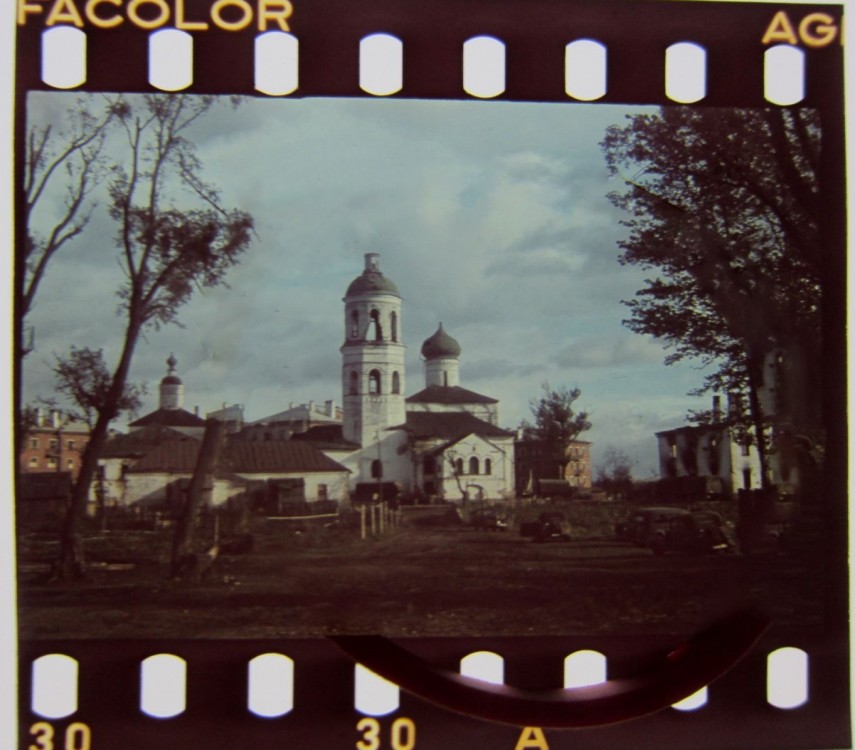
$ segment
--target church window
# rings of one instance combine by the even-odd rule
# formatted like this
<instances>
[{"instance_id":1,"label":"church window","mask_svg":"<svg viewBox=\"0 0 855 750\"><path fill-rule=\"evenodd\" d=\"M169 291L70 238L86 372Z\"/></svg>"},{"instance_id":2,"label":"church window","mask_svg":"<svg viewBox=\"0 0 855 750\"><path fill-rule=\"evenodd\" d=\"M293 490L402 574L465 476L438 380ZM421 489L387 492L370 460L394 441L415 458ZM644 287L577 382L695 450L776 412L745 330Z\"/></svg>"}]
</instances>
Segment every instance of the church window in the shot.
<instances>
[{"instance_id":1,"label":"church window","mask_svg":"<svg viewBox=\"0 0 855 750\"><path fill-rule=\"evenodd\" d=\"M425 456L423 464L423 470L425 474L434 474L436 469L434 458L431 456Z\"/></svg>"},{"instance_id":2,"label":"church window","mask_svg":"<svg viewBox=\"0 0 855 750\"><path fill-rule=\"evenodd\" d=\"M397 329L398 325L397 316L396 312L392 311L390 318L391 338L393 342L398 342L398 333Z\"/></svg>"},{"instance_id":3,"label":"church window","mask_svg":"<svg viewBox=\"0 0 855 750\"><path fill-rule=\"evenodd\" d=\"M469 473L473 475L479 474L479 461L477 457L473 456L469 459Z\"/></svg>"},{"instance_id":4,"label":"church window","mask_svg":"<svg viewBox=\"0 0 855 750\"><path fill-rule=\"evenodd\" d=\"M457 475L463 475L463 469L464 467L462 458L457 458L454 465L455 467L455 471Z\"/></svg>"},{"instance_id":5,"label":"church window","mask_svg":"<svg viewBox=\"0 0 855 750\"><path fill-rule=\"evenodd\" d=\"M492 465L491 460L490 458L486 458L484 464L484 473L488 475L492 473Z\"/></svg>"},{"instance_id":6,"label":"church window","mask_svg":"<svg viewBox=\"0 0 855 750\"><path fill-rule=\"evenodd\" d=\"M367 335L367 340L372 341L379 342L383 340L382 333L382 329L380 323L380 315L378 310L375 309L371 311Z\"/></svg>"},{"instance_id":7,"label":"church window","mask_svg":"<svg viewBox=\"0 0 855 750\"><path fill-rule=\"evenodd\" d=\"M359 377L357 371L350 371L350 380L349 391L350 395L358 395L359 391Z\"/></svg>"},{"instance_id":8,"label":"church window","mask_svg":"<svg viewBox=\"0 0 855 750\"><path fill-rule=\"evenodd\" d=\"M350 338L357 338L358 336L359 316L358 311L354 310L351 314L351 319Z\"/></svg>"},{"instance_id":9,"label":"church window","mask_svg":"<svg viewBox=\"0 0 855 750\"><path fill-rule=\"evenodd\" d=\"M394 371L392 375L392 394L400 394L400 377L398 372Z\"/></svg>"},{"instance_id":10,"label":"church window","mask_svg":"<svg viewBox=\"0 0 855 750\"><path fill-rule=\"evenodd\" d=\"M371 466L371 477L375 479L380 479L383 475L383 471L382 462L379 460L373 460Z\"/></svg>"},{"instance_id":11,"label":"church window","mask_svg":"<svg viewBox=\"0 0 855 750\"><path fill-rule=\"evenodd\" d=\"M370 371L369 376L369 394L376 395L381 394L381 379L380 372L375 369Z\"/></svg>"}]
</instances>

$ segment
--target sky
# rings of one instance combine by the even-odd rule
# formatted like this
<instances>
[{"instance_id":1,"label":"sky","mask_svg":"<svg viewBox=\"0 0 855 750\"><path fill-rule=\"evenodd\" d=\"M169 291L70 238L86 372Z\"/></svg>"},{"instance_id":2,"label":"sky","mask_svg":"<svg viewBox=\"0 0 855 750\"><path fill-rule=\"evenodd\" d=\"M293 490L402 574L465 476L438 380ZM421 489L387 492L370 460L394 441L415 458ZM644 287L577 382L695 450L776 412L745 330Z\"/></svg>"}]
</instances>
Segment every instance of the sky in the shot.
<instances>
[{"instance_id":1,"label":"sky","mask_svg":"<svg viewBox=\"0 0 855 750\"><path fill-rule=\"evenodd\" d=\"M227 404L243 403L247 420L256 420L306 400L341 402L340 353L344 332L342 297L350 281L362 272L364 252L379 252L382 271L397 284L403 298L402 331L407 350L407 395L425 387L419 348L441 323L461 344L461 386L500 399L500 425L512 429L530 415L529 404L544 384L581 388L577 407L588 412L593 428L579 437L591 441L594 469L608 448L623 450L632 458L634 476L647 479L657 472L655 431L683 425L688 410L707 407L708 399L687 396L705 376L695 365L665 366L663 343L631 332L622 323L628 312L620 301L632 298L650 272L618 263L622 215L605 197L622 186L620 178L609 178L599 144L608 125L623 122L628 110L616 105L345 99L247 100L236 110L224 103L199 121L192 134L207 180L220 187L223 203L252 213L257 233L241 264L228 274L228 286L199 292L180 312L180 324L149 331L136 352L130 378L149 387L141 415L157 408L157 386L172 352L185 385L185 408L206 413ZM103 348L109 363L115 362L122 336L115 292L121 282L113 225L106 213L106 196L98 194L88 229L54 258L27 323L34 326L36 349L25 362L25 401L54 395L52 364L70 345ZM58 124L80 94L30 93L27 106L30 122ZM54 192L45 203L39 220L47 223L61 196Z\"/></svg>"}]
</instances>

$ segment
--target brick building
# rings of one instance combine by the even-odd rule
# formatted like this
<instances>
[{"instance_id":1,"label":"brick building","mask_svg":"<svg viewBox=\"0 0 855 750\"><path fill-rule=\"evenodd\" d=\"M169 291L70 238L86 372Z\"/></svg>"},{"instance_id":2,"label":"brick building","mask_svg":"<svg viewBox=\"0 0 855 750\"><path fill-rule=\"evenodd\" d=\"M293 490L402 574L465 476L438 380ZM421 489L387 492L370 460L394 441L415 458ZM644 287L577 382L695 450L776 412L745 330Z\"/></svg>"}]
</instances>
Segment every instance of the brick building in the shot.
<instances>
[{"instance_id":1,"label":"brick building","mask_svg":"<svg viewBox=\"0 0 855 750\"><path fill-rule=\"evenodd\" d=\"M88 425L83 422L73 420L64 412L54 409L35 409L35 424L27 430L20 454L20 468L23 473L70 472L73 481L77 478L81 463L82 454L89 440L90 430Z\"/></svg>"}]
</instances>

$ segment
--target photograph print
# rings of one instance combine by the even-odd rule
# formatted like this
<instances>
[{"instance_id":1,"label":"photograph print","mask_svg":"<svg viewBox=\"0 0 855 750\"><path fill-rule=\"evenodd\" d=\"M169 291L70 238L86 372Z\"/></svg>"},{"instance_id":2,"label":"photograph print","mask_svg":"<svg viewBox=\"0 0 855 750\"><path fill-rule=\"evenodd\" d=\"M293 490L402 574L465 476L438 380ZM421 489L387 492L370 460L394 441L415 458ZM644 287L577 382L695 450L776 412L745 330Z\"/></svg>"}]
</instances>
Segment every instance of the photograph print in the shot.
<instances>
[{"instance_id":1,"label":"photograph print","mask_svg":"<svg viewBox=\"0 0 855 750\"><path fill-rule=\"evenodd\" d=\"M27 639L304 637L367 633L393 636L688 635L738 609L756 610L787 631L822 633L836 589L828 571L829 505L846 506L845 493L826 469L830 415L825 379L841 362L829 359L823 335L839 310L824 294L844 265L824 233L824 215L840 197L824 191L823 122L816 110L347 99L265 100L194 95L29 92L19 217L27 242L18 255L19 392L16 518L20 634Z\"/></svg>"}]
</instances>

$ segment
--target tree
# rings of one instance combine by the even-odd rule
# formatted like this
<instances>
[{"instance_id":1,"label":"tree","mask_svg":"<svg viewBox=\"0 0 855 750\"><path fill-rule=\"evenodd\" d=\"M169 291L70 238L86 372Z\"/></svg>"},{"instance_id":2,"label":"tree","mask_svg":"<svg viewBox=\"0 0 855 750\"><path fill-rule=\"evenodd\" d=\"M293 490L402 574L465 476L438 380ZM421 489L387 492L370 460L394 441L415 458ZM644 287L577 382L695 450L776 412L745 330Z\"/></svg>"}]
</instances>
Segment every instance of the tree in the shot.
<instances>
[{"instance_id":1,"label":"tree","mask_svg":"<svg viewBox=\"0 0 855 750\"><path fill-rule=\"evenodd\" d=\"M108 130L124 113L127 105L123 99L103 97L99 105L93 106L81 99L67 114L65 127L57 132L53 125L30 125L24 147L23 185L26 234L21 261L23 276L18 312L19 332L23 356L29 353L32 343L23 345L25 319L33 307L38 290L50 262L59 250L83 231L90 219L94 207L89 197L105 173L104 145ZM46 206L50 196L59 191L63 192L62 207L57 211L50 211ZM45 221L47 217L47 230L40 228Z\"/></svg>"},{"instance_id":2,"label":"tree","mask_svg":"<svg viewBox=\"0 0 855 750\"><path fill-rule=\"evenodd\" d=\"M820 356L823 264L826 260L820 239L819 161L821 128L815 110L713 109L673 107L652 115L633 115L625 127L610 126L602 144L611 173L631 172L626 190L610 195L612 202L631 216L620 262L658 272L627 304L631 317L624 322L631 330L665 340L671 348L666 364L692 358L714 368L697 392L712 390L746 394L753 433L763 436L768 422L760 397L768 363L774 357L786 373L787 387L775 409L776 424L795 423L802 430L817 430L820 423L818 360ZM768 484L766 452L758 441L764 485Z\"/></svg>"},{"instance_id":3,"label":"tree","mask_svg":"<svg viewBox=\"0 0 855 750\"><path fill-rule=\"evenodd\" d=\"M551 388L548 382L543 382L541 398L530 400L530 407L534 420L534 424L524 421L521 425L525 439L542 440L550 460L555 462L559 468L558 477L563 479L566 466L570 459L567 453L568 446L582 432L590 429L592 425L585 411L576 412L574 405L582 393L580 389L563 387Z\"/></svg>"},{"instance_id":4,"label":"tree","mask_svg":"<svg viewBox=\"0 0 855 750\"><path fill-rule=\"evenodd\" d=\"M632 468L633 462L625 452L613 446L608 446L605 451L602 462L598 468L596 481L598 485L610 495L615 496L621 495L626 496L632 490Z\"/></svg>"},{"instance_id":5,"label":"tree","mask_svg":"<svg viewBox=\"0 0 855 750\"><path fill-rule=\"evenodd\" d=\"M64 578L81 574L83 561L76 531L86 508L89 490L111 421L125 408L129 397L127 383L135 347L143 332L177 320L178 311L191 297L195 289L221 285L228 270L238 263L249 244L253 225L252 218L242 210L222 208L217 191L202 180L200 162L187 131L215 105L215 97L146 95L140 104L121 111L120 123L127 140L126 163L114 165L109 190L109 214L117 226L118 259L125 278L118 291L124 330L121 352L108 382L101 377L92 378L92 408L97 414L82 460L63 528L57 575ZM178 208L179 202L188 200L175 189L180 187L196 201L193 207Z\"/></svg>"},{"instance_id":6,"label":"tree","mask_svg":"<svg viewBox=\"0 0 855 750\"><path fill-rule=\"evenodd\" d=\"M92 429L95 425L100 407L105 403L112 384L112 377L104 360L103 350L93 350L87 347L80 349L72 346L67 357L58 357L54 368L57 384L57 391L66 396L79 410L79 416ZM139 385L127 383L116 405L117 413L127 412L135 413L141 405L145 389Z\"/></svg>"}]
</instances>

